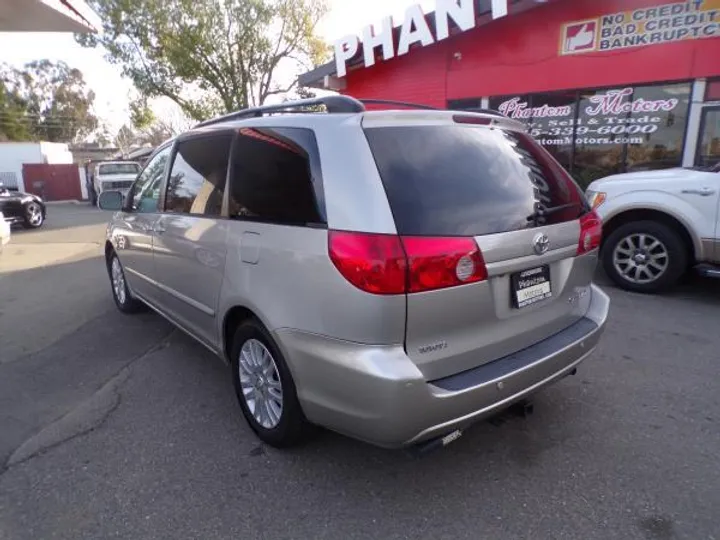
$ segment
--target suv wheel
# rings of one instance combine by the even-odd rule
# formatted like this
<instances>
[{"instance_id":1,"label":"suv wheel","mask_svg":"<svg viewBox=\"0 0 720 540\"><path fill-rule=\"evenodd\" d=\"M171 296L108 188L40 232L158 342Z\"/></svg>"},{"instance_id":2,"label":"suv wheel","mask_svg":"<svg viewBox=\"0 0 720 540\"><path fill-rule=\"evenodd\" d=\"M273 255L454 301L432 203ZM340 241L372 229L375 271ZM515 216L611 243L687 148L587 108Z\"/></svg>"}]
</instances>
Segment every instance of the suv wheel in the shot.
<instances>
[{"instance_id":1,"label":"suv wheel","mask_svg":"<svg viewBox=\"0 0 720 540\"><path fill-rule=\"evenodd\" d=\"M25 205L25 218L24 223L26 228L39 228L43 224L44 220L43 212L41 206L36 202L30 202Z\"/></svg>"},{"instance_id":2,"label":"suv wheel","mask_svg":"<svg viewBox=\"0 0 720 540\"><path fill-rule=\"evenodd\" d=\"M652 293L666 289L676 284L687 268L688 257L686 248L680 235L671 227L655 221L640 221L625 224L617 229L605 241L602 252L603 267L610 278L621 288L635 292Z\"/></svg>"},{"instance_id":3,"label":"suv wheel","mask_svg":"<svg viewBox=\"0 0 720 540\"><path fill-rule=\"evenodd\" d=\"M124 271L117 254L113 253L110 259L108 266L109 275L111 283L113 298L119 310L124 313L129 314L138 312L143 310L144 304L138 300L132 297L125 278Z\"/></svg>"},{"instance_id":4,"label":"suv wheel","mask_svg":"<svg viewBox=\"0 0 720 540\"><path fill-rule=\"evenodd\" d=\"M285 360L267 331L260 323L254 320L250 320L241 324L235 332L231 353L232 357L232 376L236 394L243 413L249 425L261 440L275 447L288 447L301 442L306 436L309 426L303 414L297 397L295 385Z\"/></svg>"}]
</instances>

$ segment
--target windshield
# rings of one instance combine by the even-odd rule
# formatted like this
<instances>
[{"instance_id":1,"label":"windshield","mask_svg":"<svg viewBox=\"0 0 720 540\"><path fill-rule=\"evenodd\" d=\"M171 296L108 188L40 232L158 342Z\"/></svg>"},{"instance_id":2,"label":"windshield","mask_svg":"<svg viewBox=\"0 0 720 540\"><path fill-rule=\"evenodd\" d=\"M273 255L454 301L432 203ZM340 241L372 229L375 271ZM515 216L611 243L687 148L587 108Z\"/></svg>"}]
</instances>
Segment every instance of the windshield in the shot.
<instances>
[{"instance_id":1,"label":"windshield","mask_svg":"<svg viewBox=\"0 0 720 540\"><path fill-rule=\"evenodd\" d=\"M99 166L98 174L103 175L129 175L138 174L140 170L138 163L110 163L108 164L103 164Z\"/></svg>"}]
</instances>

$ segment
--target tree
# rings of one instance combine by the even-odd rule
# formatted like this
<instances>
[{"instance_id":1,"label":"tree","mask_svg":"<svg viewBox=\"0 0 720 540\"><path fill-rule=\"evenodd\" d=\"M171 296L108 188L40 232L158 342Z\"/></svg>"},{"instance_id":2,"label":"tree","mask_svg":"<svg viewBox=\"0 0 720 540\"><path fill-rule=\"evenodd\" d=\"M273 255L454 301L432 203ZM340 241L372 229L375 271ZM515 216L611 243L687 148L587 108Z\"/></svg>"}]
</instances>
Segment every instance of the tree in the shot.
<instances>
[{"instance_id":1,"label":"tree","mask_svg":"<svg viewBox=\"0 0 720 540\"><path fill-rule=\"evenodd\" d=\"M124 124L120 128L114 140L115 144L123 155L125 155L129 153L134 145L136 140L136 136L131 129L131 128Z\"/></svg>"},{"instance_id":2,"label":"tree","mask_svg":"<svg viewBox=\"0 0 720 540\"><path fill-rule=\"evenodd\" d=\"M129 105L131 122L135 128L140 129L149 127L156 119L156 118L153 112L148 106L146 99L132 100Z\"/></svg>"},{"instance_id":3,"label":"tree","mask_svg":"<svg viewBox=\"0 0 720 540\"><path fill-rule=\"evenodd\" d=\"M17 69L4 64L0 66L0 130L8 140L44 140L54 142L75 142L86 137L98 127L98 122L92 111L95 95L87 87L82 74L78 69L71 68L63 62L54 63L47 60L42 60L26 64L23 69Z\"/></svg>"},{"instance_id":4,"label":"tree","mask_svg":"<svg viewBox=\"0 0 720 540\"><path fill-rule=\"evenodd\" d=\"M315 34L316 25L327 11L326 0L90 0L90 4L103 21L103 33L76 35L76 41L87 47L103 46L109 61L119 64L144 98L167 96L178 104L189 117L199 121L212 115L264 103L269 96L286 93L296 85L297 80L283 81L278 72L296 73L299 68L308 69L327 58L328 48Z\"/></svg>"},{"instance_id":5,"label":"tree","mask_svg":"<svg viewBox=\"0 0 720 540\"><path fill-rule=\"evenodd\" d=\"M26 122L24 122L24 113L27 107L26 103L17 93L6 86L3 80L0 79L0 142L30 140L31 136Z\"/></svg>"}]
</instances>

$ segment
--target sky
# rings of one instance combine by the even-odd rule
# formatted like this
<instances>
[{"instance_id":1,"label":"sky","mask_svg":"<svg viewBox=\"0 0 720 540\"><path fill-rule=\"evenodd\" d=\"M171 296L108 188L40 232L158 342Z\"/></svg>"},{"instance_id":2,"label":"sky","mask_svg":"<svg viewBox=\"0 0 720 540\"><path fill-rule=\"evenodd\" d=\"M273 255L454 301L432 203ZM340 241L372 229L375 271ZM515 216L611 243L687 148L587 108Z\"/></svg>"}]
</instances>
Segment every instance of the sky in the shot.
<instances>
[{"instance_id":1,"label":"sky","mask_svg":"<svg viewBox=\"0 0 720 540\"><path fill-rule=\"evenodd\" d=\"M130 81L122 77L120 68L105 61L101 49L85 49L78 45L71 34L49 33L24 33L0 32L0 60L19 67L28 62L41 59L64 62L81 70L89 87L96 93L95 108L96 115L107 122L112 133L128 120L128 101L133 89ZM435 3L431 0L330 0L330 11L319 27L319 34L330 43L348 34L359 34L364 26L378 22L385 16L394 16L396 23L401 22L405 9L410 5L420 3L426 10ZM164 108L173 106L157 101L154 107L157 114L162 114Z\"/></svg>"}]
</instances>

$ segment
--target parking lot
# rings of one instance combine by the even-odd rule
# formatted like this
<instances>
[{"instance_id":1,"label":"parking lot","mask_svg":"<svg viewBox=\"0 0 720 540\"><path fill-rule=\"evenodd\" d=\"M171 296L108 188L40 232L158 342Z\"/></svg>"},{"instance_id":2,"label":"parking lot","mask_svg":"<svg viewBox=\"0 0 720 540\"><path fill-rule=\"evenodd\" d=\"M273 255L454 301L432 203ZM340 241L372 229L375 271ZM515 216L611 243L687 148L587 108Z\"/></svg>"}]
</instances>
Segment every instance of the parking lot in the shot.
<instances>
[{"instance_id":1,"label":"parking lot","mask_svg":"<svg viewBox=\"0 0 720 540\"><path fill-rule=\"evenodd\" d=\"M0 539L214 538L425 538L720 539L717 511L720 505L718 357L720 349L720 282L691 279L669 295L651 297L618 291L599 279L613 299L611 319L599 349L577 373L535 397L535 414L526 418L508 414L475 426L449 447L418 458L403 452L381 450L325 431L301 448L282 452L260 444L240 415L226 366L200 346L153 313L127 317L115 310L101 252L107 215L86 205L51 205L46 227L37 231L16 230L0 261Z\"/></svg>"}]
</instances>

